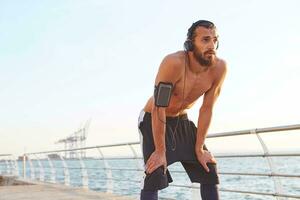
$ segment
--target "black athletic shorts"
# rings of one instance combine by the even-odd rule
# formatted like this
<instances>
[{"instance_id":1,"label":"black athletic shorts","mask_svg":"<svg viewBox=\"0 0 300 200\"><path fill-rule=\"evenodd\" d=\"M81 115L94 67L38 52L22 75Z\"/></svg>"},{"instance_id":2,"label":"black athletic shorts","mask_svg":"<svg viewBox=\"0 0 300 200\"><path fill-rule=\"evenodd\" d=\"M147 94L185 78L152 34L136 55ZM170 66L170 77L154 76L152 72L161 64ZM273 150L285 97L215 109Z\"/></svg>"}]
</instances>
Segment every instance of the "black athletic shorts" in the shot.
<instances>
[{"instance_id":1,"label":"black athletic shorts","mask_svg":"<svg viewBox=\"0 0 300 200\"><path fill-rule=\"evenodd\" d=\"M166 132L165 136L166 150L166 157L168 166L175 162L180 161L188 175L191 181L203 184L219 184L219 177L218 177L216 164L210 163L207 164L210 170L208 174L197 159L195 152L195 146L197 129L194 123L188 119L187 115L185 114L179 116L179 121L177 117L166 117ZM140 134L141 145L145 164L152 153L155 149L152 131L151 113L142 111L140 114L138 126ZM166 188L172 180L169 170L168 169L166 174L163 173L163 167L160 167L150 174L145 174L142 186L142 189L147 190L160 190ZM174 132L176 126L178 127ZM204 146L206 150L208 149Z\"/></svg>"}]
</instances>

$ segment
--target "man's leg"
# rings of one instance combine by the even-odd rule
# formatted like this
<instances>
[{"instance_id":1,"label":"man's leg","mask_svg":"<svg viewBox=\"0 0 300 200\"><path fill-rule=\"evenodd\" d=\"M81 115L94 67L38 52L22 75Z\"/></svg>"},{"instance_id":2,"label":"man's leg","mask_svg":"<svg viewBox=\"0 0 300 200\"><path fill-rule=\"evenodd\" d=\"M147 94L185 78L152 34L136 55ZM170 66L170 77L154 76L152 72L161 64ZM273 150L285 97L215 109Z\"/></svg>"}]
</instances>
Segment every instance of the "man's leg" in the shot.
<instances>
[{"instance_id":1,"label":"man's leg","mask_svg":"<svg viewBox=\"0 0 300 200\"><path fill-rule=\"evenodd\" d=\"M219 183L219 178L217 170L217 166L216 164L208 163L207 164L209 168L209 173L207 173L203 167L199 162L194 152L196 140L197 132L197 128L193 122L189 120L184 122L188 123L184 126L188 127L185 130L184 134L186 138L189 138L193 141L189 141L190 145L182 145L180 146L185 146L184 150L186 150L185 155L191 160L189 161L181 161L181 162L191 181L192 182L194 182L201 183L200 190L202 200L219 200L219 196L217 183L218 185ZM204 144L204 150L208 150ZM195 157L188 157L188 155L192 155Z\"/></svg>"},{"instance_id":2,"label":"man's leg","mask_svg":"<svg viewBox=\"0 0 300 200\"><path fill-rule=\"evenodd\" d=\"M200 189L201 196L202 200L219 200L219 195L218 188L216 184L201 184Z\"/></svg>"},{"instance_id":3,"label":"man's leg","mask_svg":"<svg viewBox=\"0 0 300 200\"><path fill-rule=\"evenodd\" d=\"M210 170L209 174L204 170L203 166L197 162L194 161L192 162L183 161L181 162L191 181L192 182L202 183L201 184L200 188L200 192L202 199L203 200L219 200L218 188L217 184L219 184L219 180L217 170L216 164L208 163L208 166Z\"/></svg>"},{"instance_id":4,"label":"man's leg","mask_svg":"<svg viewBox=\"0 0 300 200\"><path fill-rule=\"evenodd\" d=\"M171 179L168 169L165 175L164 172L164 170L162 166L160 167L150 174L146 174L146 176L144 177L140 198L141 196L140 200L158 200L158 190L160 190L165 188L168 186L169 178L171 182Z\"/></svg>"},{"instance_id":5,"label":"man's leg","mask_svg":"<svg viewBox=\"0 0 300 200\"><path fill-rule=\"evenodd\" d=\"M140 196L140 200L158 200L158 192L157 190L151 191L143 190L142 188Z\"/></svg>"},{"instance_id":6,"label":"man's leg","mask_svg":"<svg viewBox=\"0 0 300 200\"><path fill-rule=\"evenodd\" d=\"M164 170L162 166L160 167L150 174L145 174L144 179L142 182L143 184L141 188L140 199L143 200L158 200L158 190L160 190L167 187L169 182L172 182L172 179L168 169L166 174L164 174ZM149 113L141 112L141 114L139 118L139 129L140 137L141 149L143 154L144 160L144 164L146 164L146 162L155 149L153 137L152 133L151 120L151 116Z\"/></svg>"},{"instance_id":7,"label":"man's leg","mask_svg":"<svg viewBox=\"0 0 300 200\"><path fill-rule=\"evenodd\" d=\"M140 200L158 200L158 191L156 190L146 190L142 189L140 193ZM145 113L144 111L141 111L138 122L138 126L140 138L141 150L143 153L143 137L142 133L140 129L140 125L143 120Z\"/></svg>"}]
</instances>

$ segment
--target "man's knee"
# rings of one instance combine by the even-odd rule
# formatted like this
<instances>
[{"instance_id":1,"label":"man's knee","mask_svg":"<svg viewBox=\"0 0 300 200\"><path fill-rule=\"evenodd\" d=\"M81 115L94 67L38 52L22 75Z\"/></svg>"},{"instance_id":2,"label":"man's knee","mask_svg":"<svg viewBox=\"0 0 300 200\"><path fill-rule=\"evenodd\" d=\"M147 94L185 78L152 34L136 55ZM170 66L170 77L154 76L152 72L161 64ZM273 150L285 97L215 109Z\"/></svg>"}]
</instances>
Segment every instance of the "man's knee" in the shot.
<instances>
[{"instance_id":1,"label":"man's knee","mask_svg":"<svg viewBox=\"0 0 300 200\"><path fill-rule=\"evenodd\" d=\"M147 174L144 179L144 184L142 189L143 189L146 191L154 191L163 189L167 187L168 187L169 183L168 176L168 170L166 175L165 173L164 175L164 170L162 166L158 168L150 174Z\"/></svg>"}]
</instances>

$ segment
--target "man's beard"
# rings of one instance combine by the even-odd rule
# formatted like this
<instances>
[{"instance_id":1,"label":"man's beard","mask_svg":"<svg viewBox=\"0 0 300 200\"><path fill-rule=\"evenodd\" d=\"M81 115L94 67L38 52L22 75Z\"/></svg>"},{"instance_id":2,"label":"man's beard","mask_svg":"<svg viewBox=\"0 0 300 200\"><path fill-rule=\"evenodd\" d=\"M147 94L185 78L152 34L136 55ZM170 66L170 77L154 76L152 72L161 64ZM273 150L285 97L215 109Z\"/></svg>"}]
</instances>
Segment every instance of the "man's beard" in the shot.
<instances>
[{"instance_id":1,"label":"man's beard","mask_svg":"<svg viewBox=\"0 0 300 200\"><path fill-rule=\"evenodd\" d=\"M209 53L211 51L209 51L202 53L196 48L193 50L193 54L195 58L200 65L208 67L212 66L214 59L212 56L207 59L204 56L205 53Z\"/></svg>"}]
</instances>

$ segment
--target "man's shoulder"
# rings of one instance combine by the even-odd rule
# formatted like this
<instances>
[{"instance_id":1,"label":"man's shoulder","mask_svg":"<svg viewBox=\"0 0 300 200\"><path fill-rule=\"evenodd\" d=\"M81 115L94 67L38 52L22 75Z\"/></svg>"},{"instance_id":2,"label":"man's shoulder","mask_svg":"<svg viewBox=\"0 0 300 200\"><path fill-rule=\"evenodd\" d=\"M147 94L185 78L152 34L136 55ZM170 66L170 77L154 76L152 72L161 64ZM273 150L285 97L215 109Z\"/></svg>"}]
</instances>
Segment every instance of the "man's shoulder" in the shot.
<instances>
[{"instance_id":1,"label":"man's shoulder","mask_svg":"<svg viewBox=\"0 0 300 200\"><path fill-rule=\"evenodd\" d=\"M180 52L174 52L176 53L172 53L165 56L160 65L158 73L156 79L156 83L158 83L160 81L171 82L174 84L178 81L183 74L184 70L184 54L183 54Z\"/></svg>"},{"instance_id":2,"label":"man's shoulder","mask_svg":"<svg viewBox=\"0 0 300 200\"><path fill-rule=\"evenodd\" d=\"M216 67L215 65L215 70L218 74L222 74L226 73L227 69L227 64L225 60L221 58L217 58Z\"/></svg>"},{"instance_id":3,"label":"man's shoulder","mask_svg":"<svg viewBox=\"0 0 300 200\"><path fill-rule=\"evenodd\" d=\"M185 59L185 52L183 51L176 51L178 52L171 53L165 56L162 62L165 65L170 69L176 70L180 71L181 68L182 70L184 65Z\"/></svg>"},{"instance_id":4,"label":"man's shoulder","mask_svg":"<svg viewBox=\"0 0 300 200\"><path fill-rule=\"evenodd\" d=\"M214 68L214 81L215 83L219 83L226 75L227 71L227 64L225 60L220 58L217 58L217 60L216 64Z\"/></svg>"}]
</instances>

